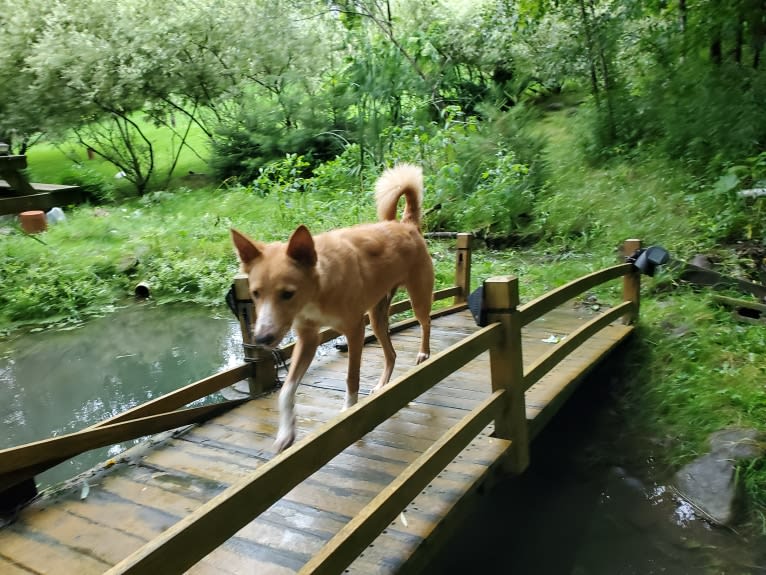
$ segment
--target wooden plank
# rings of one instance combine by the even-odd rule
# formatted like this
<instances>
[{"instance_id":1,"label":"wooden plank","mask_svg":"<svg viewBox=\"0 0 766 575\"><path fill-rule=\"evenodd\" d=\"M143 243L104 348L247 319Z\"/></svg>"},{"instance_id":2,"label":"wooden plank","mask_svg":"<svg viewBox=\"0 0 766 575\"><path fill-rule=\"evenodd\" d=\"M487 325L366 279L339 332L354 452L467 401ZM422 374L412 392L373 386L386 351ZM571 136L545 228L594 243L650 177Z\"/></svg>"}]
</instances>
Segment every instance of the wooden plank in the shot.
<instances>
[{"instance_id":1,"label":"wooden plank","mask_svg":"<svg viewBox=\"0 0 766 575\"><path fill-rule=\"evenodd\" d=\"M528 389L562 360L567 355L580 346L590 337L618 318L624 315L626 311L633 307L633 302L626 301L605 313L593 319L577 329L572 334L555 345L550 352L536 361L524 374L524 390Z\"/></svg>"},{"instance_id":2,"label":"wooden plank","mask_svg":"<svg viewBox=\"0 0 766 575\"><path fill-rule=\"evenodd\" d=\"M624 316L623 322L629 324L637 321L639 315L640 301L640 289L641 273L636 267L631 264L631 271L625 275L623 281L623 301L632 301L634 305L630 312ZM641 241L637 239L629 239L624 242L623 246L623 254L626 258L632 256L635 252L641 248Z\"/></svg>"},{"instance_id":3,"label":"wooden plank","mask_svg":"<svg viewBox=\"0 0 766 575\"><path fill-rule=\"evenodd\" d=\"M178 408L233 384L244 379L251 374L251 366L247 364L241 364L193 383L122 413L114 417L102 421L89 427L85 431L113 424L158 414ZM56 453L56 457L49 457L43 462L38 463L0 475L0 491L17 484L21 481L32 477L66 460L69 456L64 456L60 453Z\"/></svg>"},{"instance_id":4,"label":"wooden plank","mask_svg":"<svg viewBox=\"0 0 766 575\"><path fill-rule=\"evenodd\" d=\"M14 564L24 566L26 573L51 573L53 568L62 573L66 572L81 575L99 575L109 568L109 564L86 553L82 553L80 549L75 549L62 545L46 535L39 533L33 535L14 526L4 528L0 533L2 544L2 558ZM67 571L61 570L56 566L67 565Z\"/></svg>"},{"instance_id":5,"label":"wooden plank","mask_svg":"<svg viewBox=\"0 0 766 575\"><path fill-rule=\"evenodd\" d=\"M0 158L0 174L5 180L7 187L7 193L13 194L19 196L33 194L34 190L30 185L23 171L27 166L26 155L2 155Z\"/></svg>"},{"instance_id":6,"label":"wooden plank","mask_svg":"<svg viewBox=\"0 0 766 575\"><path fill-rule=\"evenodd\" d=\"M632 326L615 326L615 338L607 341L599 347L583 349L587 354L580 362L575 372L568 374L564 377L559 377L557 383L558 392L551 396L549 394L549 400L535 414L529 423L530 437L533 438L537 436L571 395L585 376L609 353L629 336L633 331ZM535 388L530 388L529 393Z\"/></svg>"},{"instance_id":7,"label":"wooden plank","mask_svg":"<svg viewBox=\"0 0 766 575\"><path fill-rule=\"evenodd\" d=\"M27 528L31 534L39 534L73 550L87 550L88 555L102 562L110 565L115 563L127 554L138 548L145 543L146 539L127 530L117 529L110 529L103 525L69 512L61 506L49 506L44 513L37 514L33 521L27 521ZM60 571L67 572L67 568Z\"/></svg>"},{"instance_id":8,"label":"wooden plank","mask_svg":"<svg viewBox=\"0 0 766 575\"><path fill-rule=\"evenodd\" d=\"M484 351L429 389L337 455L271 506L253 490L240 498L243 517L249 507L270 506L251 523L247 518L242 528L229 535L212 534L226 541L188 570L192 573L234 572L285 573L299 569L382 492L396 483L399 473L433 447L433 442L489 396L488 353ZM273 439L278 421L275 392L242 405L202 427L192 428L148 451L145 458L137 464L117 463L91 487L90 499L80 502L74 490L54 516L69 514L101 526L104 537L119 526L123 516L126 531L149 543L135 549L140 554L156 543L155 533L168 526L161 539L201 512L215 498L253 479L289 453L273 458ZM385 531L348 568L348 573L424 572L430 557L462 511L471 505L479 484L490 479L500 463L499 439L488 438L492 426L487 427L405 507L406 527L398 516L389 522L380 522ZM532 438L576 387L576 380L633 328L619 325L609 325L563 360L525 393L530 434ZM309 443L322 430L336 422L348 426L346 414L340 415L347 360L342 354L328 354L315 359L297 396L298 432L305 437L292 450ZM586 308L560 306L523 329L525 369L532 369L555 347L541 341L553 333L570 340L579 322L601 317ZM435 339L440 347L478 330L469 314L463 311L435 321ZM206 553L199 545L208 545L207 537L240 510L219 514L213 528L203 529L175 554ZM415 332L395 334L394 345L401 358L397 372L404 372L420 338ZM374 345L364 353L363 369L376 381L380 367L381 347ZM69 568L77 558L74 554L56 565L61 572L81 571ZM55 547L63 544L39 531L30 536ZM392 407L390 397L380 407L367 408L373 417ZM157 572L178 571L174 560L159 567ZM361 403L354 410L376 402L385 392ZM111 557L117 554L99 549L94 556ZM0 534L0 545L5 551L7 530ZM306 446L305 456L314 464L312 449ZM344 433L360 430L354 420ZM28 511L50 513L36 504ZM278 484L284 476L275 473L270 480ZM342 441L337 437L331 442L342 450ZM325 446L317 453L320 459L326 455ZM24 517L14 528L24 529ZM394 393L403 404L401 390ZM292 538L299 544L291 550ZM63 539L64 528L56 531ZM404 381L398 376L392 384Z\"/></svg>"},{"instance_id":9,"label":"wooden plank","mask_svg":"<svg viewBox=\"0 0 766 575\"><path fill-rule=\"evenodd\" d=\"M466 450L480 451L488 463L484 468L463 482L460 491L451 498L444 498L437 504L424 502L424 498L433 490L439 491L435 480L433 486L429 486L408 505L405 514L409 524L407 530L417 533L423 542L399 559L399 564L393 569L388 565L381 565L377 571L370 572L356 560L345 572L351 574L369 575L374 572L390 574L395 573L411 573L415 574L428 573L431 560L449 540L449 535L454 532L455 528L463 525L461 519L474 504L479 493L486 487L490 487L496 477L500 477L505 458L510 445L509 441L493 438L486 438L482 441L476 441ZM409 520L411 512L427 505L439 519L427 524L416 524ZM390 543L394 526L390 526L374 541L375 549L386 549ZM459 456L447 466L447 470L461 460ZM398 519L395 523L395 528L402 528Z\"/></svg>"},{"instance_id":10,"label":"wooden plank","mask_svg":"<svg viewBox=\"0 0 766 575\"><path fill-rule=\"evenodd\" d=\"M471 280L471 255L472 257L471 243L473 236L469 233L461 233L457 234L456 249L455 285L459 290L455 295L453 302L454 304L465 303L470 292Z\"/></svg>"},{"instance_id":11,"label":"wooden plank","mask_svg":"<svg viewBox=\"0 0 766 575\"><path fill-rule=\"evenodd\" d=\"M171 411L186 405L245 379L251 375L251 366L245 363L233 367L193 383L153 400L140 405L99 423L93 427L98 427Z\"/></svg>"},{"instance_id":12,"label":"wooden plank","mask_svg":"<svg viewBox=\"0 0 766 575\"><path fill-rule=\"evenodd\" d=\"M498 345L490 349L490 372L493 391L505 390L504 403L495 424L497 437L513 441L512 453L509 455L510 471L521 473L529 464L529 444L527 436L527 427L524 392L521 320L517 307L519 302L518 279L510 276L490 278L484 282L484 291L487 321L496 321L502 328L503 337Z\"/></svg>"},{"instance_id":13,"label":"wooden plank","mask_svg":"<svg viewBox=\"0 0 766 575\"><path fill-rule=\"evenodd\" d=\"M361 551L372 542L388 523L400 513L403 507L417 495L450 461L456 457L495 416L503 399L504 389L493 393L487 400L468 415L458 424L437 440L435 444L409 466L342 529L338 532L322 550L320 554L316 555L301 569L300 573L305 574L313 573L322 574L337 573L348 566Z\"/></svg>"},{"instance_id":14,"label":"wooden plank","mask_svg":"<svg viewBox=\"0 0 766 575\"><path fill-rule=\"evenodd\" d=\"M19 566L7 560L0 556L0 572L4 575L30 575L30 571Z\"/></svg>"},{"instance_id":15,"label":"wooden plank","mask_svg":"<svg viewBox=\"0 0 766 575\"><path fill-rule=\"evenodd\" d=\"M360 451L360 455L342 454L334 459L320 471L285 496L284 501L302 502L312 508L321 508L332 514L342 513L344 518L336 522L331 533L326 533L328 539L361 510L365 503L389 483L404 466L404 464L397 465L393 476L389 475L390 467L385 461L373 460L362 456ZM449 490L441 492L457 497L467 479L480 472L485 466L470 463L471 456L467 453L468 459L457 462L454 466L457 471L444 471L434 483L444 487L449 486ZM241 467L241 458L229 452L220 454L230 463L223 464L219 459L215 463L211 460L205 467L205 471L231 475L235 469ZM423 510L414 510L410 516L410 523L414 525L419 524L420 518L432 517L427 522L435 521L431 509L435 503L430 494L425 501ZM300 520L301 525L312 532L315 518L313 517ZM386 473L376 478L364 470L373 467ZM266 516L272 509L255 521L266 520ZM366 489L363 484L372 481ZM244 536L241 531L237 536ZM231 468L227 473L226 467Z\"/></svg>"},{"instance_id":16,"label":"wooden plank","mask_svg":"<svg viewBox=\"0 0 766 575\"><path fill-rule=\"evenodd\" d=\"M234 400L225 402L198 407L101 426L16 447L0 450L0 473L8 473L53 461L58 462L63 458L68 458L88 450L113 444L202 421L243 402L248 400Z\"/></svg>"},{"instance_id":17,"label":"wooden plank","mask_svg":"<svg viewBox=\"0 0 766 575\"><path fill-rule=\"evenodd\" d=\"M438 309L430 311L430 316L432 319L448 315L466 309L466 304L459 304ZM389 326L389 333L397 333L417 324L417 320L413 317L394 323ZM320 345L328 342L341 336L339 332L331 328L325 328L320 331L320 335L319 339ZM280 348L279 353L282 359L286 361L291 358L295 345L295 341ZM370 343L376 339L372 332L367 332L365 336L365 343ZM454 288L448 288L447 290L443 290L447 297L451 296L454 292ZM366 313L364 317L365 324L369 324L369 319ZM409 303L409 299L399 303Z\"/></svg>"},{"instance_id":18,"label":"wooden plank","mask_svg":"<svg viewBox=\"0 0 766 575\"><path fill-rule=\"evenodd\" d=\"M572 281L517 308L521 316L522 326L527 324L589 289L611 280L618 278L628 273L633 269L632 264L623 263L595 272Z\"/></svg>"}]
</instances>

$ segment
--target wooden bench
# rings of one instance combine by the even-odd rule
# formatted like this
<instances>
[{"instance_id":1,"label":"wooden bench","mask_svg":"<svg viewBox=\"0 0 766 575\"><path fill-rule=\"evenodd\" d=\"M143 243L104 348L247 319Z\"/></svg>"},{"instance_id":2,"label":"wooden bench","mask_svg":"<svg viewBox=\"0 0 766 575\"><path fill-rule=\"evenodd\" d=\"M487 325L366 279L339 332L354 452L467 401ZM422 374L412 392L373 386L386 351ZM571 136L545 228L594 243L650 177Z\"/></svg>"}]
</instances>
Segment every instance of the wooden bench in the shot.
<instances>
[{"instance_id":1,"label":"wooden bench","mask_svg":"<svg viewBox=\"0 0 766 575\"><path fill-rule=\"evenodd\" d=\"M35 183L30 183L23 171L27 166L27 160L25 155L0 155L0 215L18 213L29 210L48 210L55 206L62 206L82 202L82 191L79 186Z\"/></svg>"}]
</instances>

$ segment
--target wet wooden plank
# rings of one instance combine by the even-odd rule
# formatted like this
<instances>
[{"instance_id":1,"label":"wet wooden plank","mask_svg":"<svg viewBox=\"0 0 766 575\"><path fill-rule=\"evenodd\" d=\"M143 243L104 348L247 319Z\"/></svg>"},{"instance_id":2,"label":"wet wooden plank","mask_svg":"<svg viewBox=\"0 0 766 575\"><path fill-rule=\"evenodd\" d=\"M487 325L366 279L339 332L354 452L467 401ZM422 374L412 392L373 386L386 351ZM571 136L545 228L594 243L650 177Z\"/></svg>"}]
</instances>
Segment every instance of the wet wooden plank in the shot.
<instances>
[{"instance_id":1,"label":"wet wooden plank","mask_svg":"<svg viewBox=\"0 0 766 575\"><path fill-rule=\"evenodd\" d=\"M25 567L27 573L75 573L79 575L101 575L110 565L90 555L86 549L69 547L61 544L56 539L29 529L23 524L2 528L0 540L0 555L6 560L18 566Z\"/></svg>"},{"instance_id":2,"label":"wet wooden plank","mask_svg":"<svg viewBox=\"0 0 766 575\"><path fill-rule=\"evenodd\" d=\"M427 565L438 549L435 533L440 530L442 542L447 539L452 528L456 527L459 522L459 516L470 508L473 496L482 489L491 485L503 466L503 459L509 447L509 441L487 438L483 441L476 441L469 445L468 450L481 450L492 462L481 473L462 483L460 492L449 495L443 493L438 478L423 490L406 508L402 515L391 523L375 540L372 545L376 552L394 559L387 562L377 562L372 569L358 559L352 563L345 572L360 575L384 574L391 575L405 569L410 573L428 573ZM393 550L396 544L395 537L398 529L418 534L420 543L409 547L405 556L397 555ZM423 521L415 514L425 506L438 517L438 521ZM447 466L447 470L460 460L460 456ZM369 547L361 557L367 557L371 550ZM436 504L433 500L434 495L441 496Z\"/></svg>"},{"instance_id":3,"label":"wet wooden plank","mask_svg":"<svg viewBox=\"0 0 766 575\"><path fill-rule=\"evenodd\" d=\"M333 573L347 567L377 536L417 494L427 486L433 486L433 477L439 482L439 473L460 453L500 410L504 397L503 391L499 390L454 426L439 435L431 447L403 471L394 475L378 494L339 532L302 568L301 573Z\"/></svg>"},{"instance_id":4,"label":"wet wooden plank","mask_svg":"<svg viewBox=\"0 0 766 575\"><path fill-rule=\"evenodd\" d=\"M88 567L101 570L93 572L103 572L105 566L114 564L127 554L144 544L147 541L125 531L110 529L69 512L65 504L47 506L46 511L27 515L23 522L24 532L27 537L24 541L17 541L14 549L4 538L0 547L4 556L11 558L18 547L25 547L29 541L38 542L44 538L50 547L63 553L57 559L57 564L62 566L61 572L75 572L63 568L64 565L76 566L85 558L90 560ZM52 563L43 570L51 570ZM64 548L68 553L68 557L64 556ZM105 508L102 513L110 513Z\"/></svg>"},{"instance_id":5,"label":"wet wooden plank","mask_svg":"<svg viewBox=\"0 0 766 575\"><path fill-rule=\"evenodd\" d=\"M29 575L31 572L7 560L0 556L0 573L3 573L3 575Z\"/></svg>"}]
</instances>

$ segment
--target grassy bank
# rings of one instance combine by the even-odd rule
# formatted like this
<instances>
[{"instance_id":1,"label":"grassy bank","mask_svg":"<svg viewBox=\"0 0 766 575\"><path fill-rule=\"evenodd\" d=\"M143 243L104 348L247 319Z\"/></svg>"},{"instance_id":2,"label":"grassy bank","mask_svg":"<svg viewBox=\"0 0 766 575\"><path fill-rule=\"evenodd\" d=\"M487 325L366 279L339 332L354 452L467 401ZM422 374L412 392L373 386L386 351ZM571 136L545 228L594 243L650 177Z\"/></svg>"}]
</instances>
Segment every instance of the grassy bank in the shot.
<instances>
[{"instance_id":1,"label":"grassy bank","mask_svg":"<svg viewBox=\"0 0 766 575\"><path fill-rule=\"evenodd\" d=\"M242 187L156 192L119 205L67 209L68 219L38 237L23 236L13 225L0 242L0 329L10 338L21 325L60 326L80 322L92 314L106 313L129 298L137 281L149 281L155 299L220 306L237 266L228 235L230 226L262 239L283 239L298 223L306 223L316 232L375 218L371 190L355 195L341 194L319 198L279 189L264 197ZM547 140L546 155L549 177L537 200L532 226L540 241L532 246L502 250L479 249L474 256L474 286L490 275L510 274L519 276L524 301L584 274L616 262L618 245L626 238L639 237L647 244L663 244L676 259L687 260L697 253L713 254L727 273L739 274L736 254L717 243L709 227L717 214L711 191L680 166L647 151L616 156L602 165L590 165L583 152L582 129L577 116L563 112L545 116L533 128ZM638 337L625 354L630 379L621 383L618 406L627 426L646 436L657 449L657 461L671 470L706 451L707 434L727 426L754 427L766 433L766 369L762 360L766 352L766 326L740 323L713 300L710 292L679 283L668 273L645 279ZM751 523L766 532L766 470L758 461L740 470L752 503ZM437 273L437 288L452 284L454 259L451 241L431 241ZM619 285L596 294L605 301L619 298Z\"/></svg>"},{"instance_id":2,"label":"grassy bank","mask_svg":"<svg viewBox=\"0 0 766 575\"><path fill-rule=\"evenodd\" d=\"M738 322L729 310L717 303L710 290L681 283L667 270L654 278L644 278L639 333L624 357L632 376L620 386L619 408L626 424L653 444L657 462L668 473L709 450L707 440L711 432L730 426L754 428L766 433L766 368L762 359L766 353L766 325ZM605 248L627 237L639 237L647 244L665 245L675 260L688 261L696 254L708 254L723 273L746 278L743 272L753 264L737 255L736 245L728 246L716 242L716 226L725 205L722 197L678 164L647 151L616 157L599 166L589 165L583 150L577 118L559 114L547 116L536 128L547 137L547 157L551 175L547 194L537 205L545 243L567 253L587 254L592 251L606 258ZM761 460L742 466L740 480L746 485L751 505L749 519L756 530L766 535L766 469ZM734 297L756 301L747 294L731 292Z\"/></svg>"}]
</instances>

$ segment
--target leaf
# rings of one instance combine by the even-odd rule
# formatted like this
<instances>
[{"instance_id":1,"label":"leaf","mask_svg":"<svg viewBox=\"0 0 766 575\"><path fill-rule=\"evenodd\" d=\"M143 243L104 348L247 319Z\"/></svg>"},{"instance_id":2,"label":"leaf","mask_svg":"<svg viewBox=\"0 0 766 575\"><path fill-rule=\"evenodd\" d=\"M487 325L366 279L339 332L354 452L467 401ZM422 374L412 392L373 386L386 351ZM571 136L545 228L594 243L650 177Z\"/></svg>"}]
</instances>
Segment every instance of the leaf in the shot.
<instances>
[{"instance_id":1,"label":"leaf","mask_svg":"<svg viewBox=\"0 0 766 575\"><path fill-rule=\"evenodd\" d=\"M735 189L740 183L738 176L736 174L729 172L719 178L713 186L713 188L716 192L724 194L729 192Z\"/></svg>"}]
</instances>

